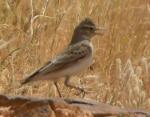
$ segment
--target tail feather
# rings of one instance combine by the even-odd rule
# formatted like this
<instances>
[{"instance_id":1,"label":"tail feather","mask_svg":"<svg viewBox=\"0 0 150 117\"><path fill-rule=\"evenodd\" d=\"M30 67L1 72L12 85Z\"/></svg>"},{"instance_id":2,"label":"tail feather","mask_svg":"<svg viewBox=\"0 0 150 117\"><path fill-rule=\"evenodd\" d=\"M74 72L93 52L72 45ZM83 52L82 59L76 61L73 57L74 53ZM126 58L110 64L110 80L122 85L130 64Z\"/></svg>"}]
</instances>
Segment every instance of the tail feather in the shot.
<instances>
[{"instance_id":1,"label":"tail feather","mask_svg":"<svg viewBox=\"0 0 150 117\"><path fill-rule=\"evenodd\" d=\"M24 85L30 82L30 78L27 78L21 81L21 85Z\"/></svg>"},{"instance_id":2,"label":"tail feather","mask_svg":"<svg viewBox=\"0 0 150 117\"><path fill-rule=\"evenodd\" d=\"M40 72L38 71L35 72L23 80L21 81L21 85L27 84L28 83L34 80L36 75Z\"/></svg>"},{"instance_id":3,"label":"tail feather","mask_svg":"<svg viewBox=\"0 0 150 117\"><path fill-rule=\"evenodd\" d=\"M47 65L51 64L51 61L48 61L44 66L38 69L29 76L22 81L21 80L21 85L23 85L35 80L40 74L42 72L39 72L47 66Z\"/></svg>"}]
</instances>

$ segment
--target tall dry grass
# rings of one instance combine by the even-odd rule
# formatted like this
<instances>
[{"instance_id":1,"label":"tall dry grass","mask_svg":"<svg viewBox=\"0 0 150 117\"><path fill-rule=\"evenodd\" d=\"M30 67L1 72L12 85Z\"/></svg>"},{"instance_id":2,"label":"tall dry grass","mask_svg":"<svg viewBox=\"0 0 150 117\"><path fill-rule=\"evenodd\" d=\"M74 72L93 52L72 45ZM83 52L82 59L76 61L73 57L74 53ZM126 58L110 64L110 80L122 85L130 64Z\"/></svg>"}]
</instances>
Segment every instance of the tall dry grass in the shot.
<instances>
[{"instance_id":1,"label":"tall dry grass","mask_svg":"<svg viewBox=\"0 0 150 117\"><path fill-rule=\"evenodd\" d=\"M69 42L74 29L79 22L86 17L92 18L98 26L104 26L107 30L104 36L100 37L98 36L92 40L95 48L94 64L92 66L92 70L88 69L77 76L73 76L73 84L85 87L90 92L83 98L91 98L99 101L121 106L124 107L150 108L150 30L150 0L81 0L47 0L43 1L39 0L26 0L22 1L18 0L0 0L0 94L26 95L44 97L53 97L55 94L52 82L38 82L21 87L20 88L19 81L36 69L41 66L62 50ZM64 97L82 97L74 90L68 89L63 85L63 81L59 81L59 86Z\"/></svg>"}]
</instances>

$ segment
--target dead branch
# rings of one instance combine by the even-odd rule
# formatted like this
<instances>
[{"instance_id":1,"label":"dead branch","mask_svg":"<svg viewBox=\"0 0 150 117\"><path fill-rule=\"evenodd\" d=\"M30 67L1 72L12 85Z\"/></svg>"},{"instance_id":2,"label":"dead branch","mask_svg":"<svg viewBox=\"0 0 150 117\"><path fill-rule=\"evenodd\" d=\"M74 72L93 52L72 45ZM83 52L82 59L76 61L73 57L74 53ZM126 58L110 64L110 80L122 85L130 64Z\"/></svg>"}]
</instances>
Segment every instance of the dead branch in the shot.
<instances>
[{"instance_id":1,"label":"dead branch","mask_svg":"<svg viewBox=\"0 0 150 117\"><path fill-rule=\"evenodd\" d=\"M51 110L55 113L55 115L61 114L65 111L69 110L73 110L70 112L73 113L74 112L77 117L76 112L80 112L80 113L84 112L88 112L92 114L91 115L87 117L90 117L93 115L95 117L102 117L115 115L114 116L124 115L128 115L133 114L138 115L138 114L142 115L146 117L150 116L150 111L133 109L123 109L115 106L111 106L111 105L98 102L92 100L76 99L65 99L59 98L43 99L30 97L18 96L10 96L0 95L0 107L11 107L11 112L14 111L14 113L13 113L15 116L23 113L24 112L28 112L34 110L38 108L41 108L45 106L49 106ZM67 117L66 115L65 117Z\"/></svg>"}]
</instances>

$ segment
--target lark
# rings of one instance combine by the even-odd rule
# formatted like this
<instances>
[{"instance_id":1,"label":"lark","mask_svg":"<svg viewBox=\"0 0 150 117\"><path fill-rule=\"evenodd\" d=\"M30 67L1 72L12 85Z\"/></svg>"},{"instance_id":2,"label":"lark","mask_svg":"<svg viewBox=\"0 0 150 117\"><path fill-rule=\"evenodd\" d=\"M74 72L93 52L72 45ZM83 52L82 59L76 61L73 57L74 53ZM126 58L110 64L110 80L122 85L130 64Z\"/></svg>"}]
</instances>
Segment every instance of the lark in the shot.
<instances>
[{"instance_id":1,"label":"lark","mask_svg":"<svg viewBox=\"0 0 150 117\"><path fill-rule=\"evenodd\" d=\"M67 87L74 88L83 92L84 92L84 89L76 86L73 86L70 82L70 80L71 76L76 74L86 69L91 66L93 57L93 46L91 40L94 36L99 34L99 35L103 34L105 29L101 27L96 27L95 23L89 18L86 18L82 21L76 26L71 40L70 43L66 49L59 54L53 59L51 60L46 64L34 72L26 78L23 80L22 84L26 84L35 81L39 81L49 80L53 81L55 85L59 95L61 98L61 94L58 87L57 82L60 78L65 78L65 82L64 82Z\"/></svg>"}]
</instances>

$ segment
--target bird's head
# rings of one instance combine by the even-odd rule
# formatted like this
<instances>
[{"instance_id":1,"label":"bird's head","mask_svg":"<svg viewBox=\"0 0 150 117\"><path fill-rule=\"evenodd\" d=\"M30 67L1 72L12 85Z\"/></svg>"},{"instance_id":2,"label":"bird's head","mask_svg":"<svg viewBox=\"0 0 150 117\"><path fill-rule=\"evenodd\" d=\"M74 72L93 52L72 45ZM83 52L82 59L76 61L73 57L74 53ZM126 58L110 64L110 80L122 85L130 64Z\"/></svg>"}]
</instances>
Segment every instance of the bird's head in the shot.
<instances>
[{"instance_id":1,"label":"bird's head","mask_svg":"<svg viewBox=\"0 0 150 117\"><path fill-rule=\"evenodd\" d=\"M86 18L78 24L79 25L75 27L77 28L75 28L72 40L72 42L77 42L85 39L89 40L96 35L102 35L103 34L105 29L104 28L96 27L95 23L89 18Z\"/></svg>"},{"instance_id":2,"label":"bird's head","mask_svg":"<svg viewBox=\"0 0 150 117\"><path fill-rule=\"evenodd\" d=\"M89 18L85 18L84 20L80 22L80 24L76 27L75 32L78 33L91 37L96 36L94 35L101 34L99 35L103 34L104 30L104 28L96 27L95 23Z\"/></svg>"}]
</instances>

